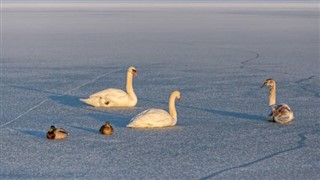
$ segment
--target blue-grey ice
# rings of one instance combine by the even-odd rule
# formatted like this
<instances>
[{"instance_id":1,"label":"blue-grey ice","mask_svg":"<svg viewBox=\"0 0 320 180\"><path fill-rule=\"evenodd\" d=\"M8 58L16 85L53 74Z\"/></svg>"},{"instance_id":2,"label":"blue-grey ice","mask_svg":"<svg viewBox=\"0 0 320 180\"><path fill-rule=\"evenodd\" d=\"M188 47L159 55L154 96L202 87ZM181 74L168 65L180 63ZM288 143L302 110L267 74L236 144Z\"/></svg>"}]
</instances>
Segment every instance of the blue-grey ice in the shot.
<instances>
[{"instance_id":1,"label":"blue-grey ice","mask_svg":"<svg viewBox=\"0 0 320 180\"><path fill-rule=\"evenodd\" d=\"M0 179L51 179L62 178L85 179L320 179L320 135L319 30L319 2L225 3L220 2L186 3L135 3L96 2L87 4L78 2L58 3L26 3L5 1L2 6L1 17L1 116L0 124L1 150ZM134 81L134 89L139 101L135 108L108 109L91 107L78 100L107 87L125 88L125 72L129 66L134 66L140 75ZM132 117L149 108L159 108L168 110L168 100L170 93L175 90L181 91L182 100L177 105L177 125L169 128L145 129L132 129L126 127ZM269 112L268 99L268 90L260 88L266 78L274 78L277 82L277 102L289 104L295 116L293 123L282 125L268 122L266 118ZM63 141L46 140L46 133L52 125L66 129L71 135ZM99 135L99 129L108 120L115 130L112 136Z\"/></svg>"}]
</instances>

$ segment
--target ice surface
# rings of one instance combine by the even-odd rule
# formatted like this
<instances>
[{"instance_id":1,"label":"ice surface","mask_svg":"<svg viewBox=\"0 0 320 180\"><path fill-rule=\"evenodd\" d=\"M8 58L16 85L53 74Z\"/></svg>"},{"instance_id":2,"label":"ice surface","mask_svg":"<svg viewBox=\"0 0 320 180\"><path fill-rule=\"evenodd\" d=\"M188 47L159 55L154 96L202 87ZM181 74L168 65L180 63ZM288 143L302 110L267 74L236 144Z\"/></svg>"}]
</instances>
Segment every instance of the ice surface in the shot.
<instances>
[{"instance_id":1,"label":"ice surface","mask_svg":"<svg viewBox=\"0 0 320 180\"><path fill-rule=\"evenodd\" d=\"M166 7L130 5L113 6L109 5L72 8L63 4L43 9L34 4L30 6L3 5L2 17L1 92L1 118L0 122L1 150L0 178L40 178L167 179L320 179L320 159L319 100L320 96L319 71L319 11L316 4L291 5L274 8L277 4L262 7L258 4L243 6L231 6L227 3L219 6L182 6ZM125 70L131 65L135 66L139 76L134 79L134 88L139 98L138 107L129 109L94 109L77 100L108 87L125 88ZM182 101L177 103L178 123L175 128L136 130L125 127L132 117L148 108L167 108L168 97L175 88L182 92ZM260 88L265 79L271 77L277 80L277 97L279 103L287 103L293 109L296 118L292 124L282 125L267 122L265 118L268 112L267 89ZM71 135L64 141L49 141L44 137L51 124L67 129ZM97 132L107 119L116 128L113 136L102 136Z\"/></svg>"}]
</instances>

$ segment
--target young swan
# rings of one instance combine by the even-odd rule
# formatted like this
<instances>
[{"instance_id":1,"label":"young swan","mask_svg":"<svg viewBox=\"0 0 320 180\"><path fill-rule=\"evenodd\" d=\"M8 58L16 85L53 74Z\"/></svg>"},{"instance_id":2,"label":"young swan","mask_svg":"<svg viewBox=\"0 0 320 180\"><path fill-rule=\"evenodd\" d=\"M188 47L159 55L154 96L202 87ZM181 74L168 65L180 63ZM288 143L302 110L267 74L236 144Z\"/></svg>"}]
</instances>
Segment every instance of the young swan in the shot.
<instances>
[{"instance_id":1,"label":"young swan","mask_svg":"<svg viewBox=\"0 0 320 180\"><path fill-rule=\"evenodd\" d=\"M114 130L112 126L110 125L109 121L106 121L105 125L101 126L101 128L99 130L100 133L104 135L109 135L113 134Z\"/></svg>"},{"instance_id":2,"label":"young swan","mask_svg":"<svg viewBox=\"0 0 320 180\"><path fill-rule=\"evenodd\" d=\"M266 79L262 87L269 86L270 88L269 101L269 105L271 108L271 113L267 116L268 121L280 123L286 123L292 121L294 118L293 113L289 106L286 104L282 104L276 105L276 84L275 80L271 79Z\"/></svg>"},{"instance_id":3,"label":"young swan","mask_svg":"<svg viewBox=\"0 0 320 180\"><path fill-rule=\"evenodd\" d=\"M181 96L179 91L174 91L173 93L172 91L169 101L169 114L167 111L160 109L149 109L144 111L133 118L127 126L127 127L134 128L152 128L167 127L176 125L177 121L177 114L175 106L175 101L176 99L180 100Z\"/></svg>"},{"instance_id":4,"label":"young swan","mask_svg":"<svg viewBox=\"0 0 320 180\"><path fill-rule=\"evenodd\" d=\"M70 134L67 131L61 128L54 128L56 127L52 125L46 135L47 139L52 139L59 140L64 139Z\"/></svg>"},{"instance_id":5,"label":"young swan","mask_svg":"<svg viewBox=\"0 0 320 180\"><path fill-rule=\"evenodd\" d=\"M133 67L129 67L127 73L126 92L122 90L118 89L111 88L100 91L91 95L90 96L89 98L85 99L79 99L83 102L94 107L134 107L137 103L137 97L133 89L133 84L132 79L133 81L133 76L137 77L137 72L135 68Z\"/></svg>"}]
</instances>

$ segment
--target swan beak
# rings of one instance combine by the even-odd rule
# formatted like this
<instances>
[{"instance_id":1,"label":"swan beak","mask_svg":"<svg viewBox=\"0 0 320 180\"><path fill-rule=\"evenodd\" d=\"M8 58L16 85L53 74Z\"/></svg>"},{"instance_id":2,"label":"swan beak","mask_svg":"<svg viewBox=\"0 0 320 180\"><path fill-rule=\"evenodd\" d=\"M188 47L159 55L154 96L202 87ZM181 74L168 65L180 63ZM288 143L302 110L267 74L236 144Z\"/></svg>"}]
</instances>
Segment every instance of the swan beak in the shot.
<instances>
[{"instance_id":1,"label":"swan beak","mask_svg":"<svg viewBox=\"0 0 320 180\"><path fill-rule=\"evenodd\" d=\"M266 81L261 87L262 88L266 86L267 85Z\"/></svg>"},{"instance_id":2,"label":"swan beak","mask_svg":"<svg viewBox=\"0 0 320 180\"><path fill-rule=\"evenodd\" d=\"M138 75L136 71L133 71L133 76L135 77L139 76Z\"/></svg>"},{"instance_id":3,"label":"swan beak","mask_svg":"<svg viewBox=\"0 0 320 180\"><path fill-rule=\"evenodd\" d=\"M177 100L181 101L182 99L181 95L180 97L177 98Z\"/></svg>"}]
</instances>

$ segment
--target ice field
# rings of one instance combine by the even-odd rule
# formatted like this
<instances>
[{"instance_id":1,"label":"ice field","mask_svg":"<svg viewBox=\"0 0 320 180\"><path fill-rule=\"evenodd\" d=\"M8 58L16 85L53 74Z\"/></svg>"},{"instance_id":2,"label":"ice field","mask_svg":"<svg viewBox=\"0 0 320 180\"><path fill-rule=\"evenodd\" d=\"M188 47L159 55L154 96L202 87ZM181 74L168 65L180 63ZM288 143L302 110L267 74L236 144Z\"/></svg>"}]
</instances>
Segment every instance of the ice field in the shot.
<instances>
[{"instance_id":1,"label":"ice field","mask_svg":"<svg viewBox=\"0 0 320 180\"><path fill-rule=\"evenodd\" d=\"M61 179L65 178L84 179L320 179L320 134L319 13L319 5L314 3L205 3L58 3L4 3L2 7L1 64L1 118L0 123L1 153L0 179ZM108 109L90 107L78 100L106 88L125 88L126 69L131 65L137 69L138 77L134 78L134 89L138 97L138 105L134 108ZM176 127L151 129L132 129L126 127L132 117L148 108L159 108L168 109L168 97L173 90L180 90L183 100L176 102L178 121ZM266 78L274 78L277 82L277 103L288 103L294 112L295 119L292 123L283 125L267 122L266 117L269 112L268 101L268 88L260 88ZM71 134L63 141L47 140L45 136L51 125L64 128ZM116 130L112 136L101 136L98 131L108 119Z\"/></svg>"}]
</instances>

